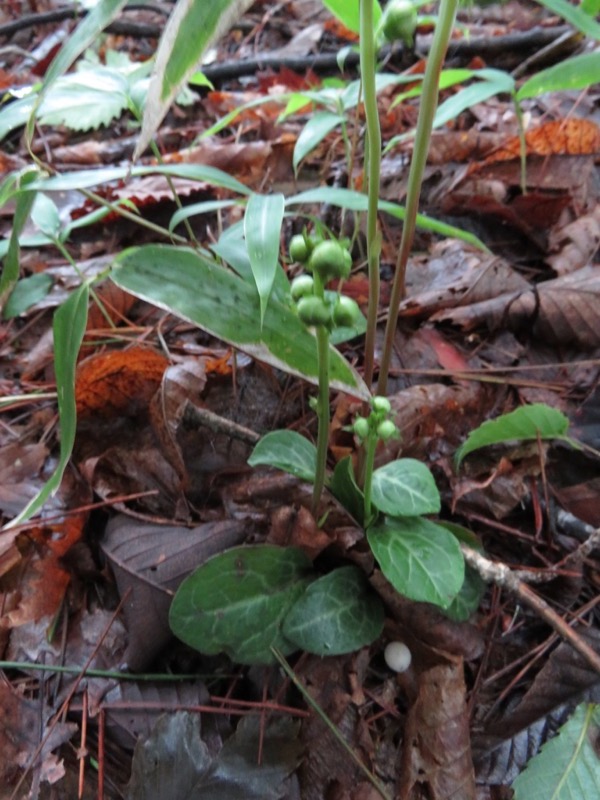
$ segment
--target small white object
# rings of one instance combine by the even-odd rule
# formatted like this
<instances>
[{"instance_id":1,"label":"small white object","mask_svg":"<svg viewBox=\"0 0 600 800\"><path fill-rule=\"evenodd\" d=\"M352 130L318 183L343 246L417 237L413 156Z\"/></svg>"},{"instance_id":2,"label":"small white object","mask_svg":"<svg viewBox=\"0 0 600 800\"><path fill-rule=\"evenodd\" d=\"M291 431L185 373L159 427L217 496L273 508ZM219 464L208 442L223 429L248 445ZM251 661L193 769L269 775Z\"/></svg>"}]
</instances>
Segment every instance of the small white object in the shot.
<instances>
[{"instance_id":1,"label":"small white object","mask_svg":"<svg viewBox=\"0 0 600 800\"><path fill-rule=\"evenodd\" d=\"M410 649L404 643L395 641L389 643L386 647L384 653L384 658L387 665L390 669L398 673L405 672L411 664L412 656Z\"/></svg>"}]
</instances>

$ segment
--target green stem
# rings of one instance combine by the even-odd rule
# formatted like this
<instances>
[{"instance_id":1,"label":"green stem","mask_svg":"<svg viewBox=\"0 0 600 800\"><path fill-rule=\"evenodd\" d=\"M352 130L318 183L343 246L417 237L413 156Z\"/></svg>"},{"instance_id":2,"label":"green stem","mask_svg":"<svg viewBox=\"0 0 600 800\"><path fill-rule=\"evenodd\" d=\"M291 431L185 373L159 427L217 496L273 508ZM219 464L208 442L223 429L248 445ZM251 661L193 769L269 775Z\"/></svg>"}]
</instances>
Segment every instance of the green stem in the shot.
<instances>
[{"instance_id":1,"label":"green stem","mask_svg":"<svg viewBox=\"0 0 600 800\"><path fill-rule=\"evenodd\" d=\"M375 431L371 431L364 443L365 454L363 491L364 497L364 516L363 523L366 528L369 524L372 514L371 499L371 494L373 471L376 449L378 438Z\"/></svg>"},{"instance_id":2,"label":"green stem","mask_svg":"<svg viewBox=\"0 0 600 800\"><path fill-rule=\"evenodd\" d=\"M327 328L319 325L316 329L317 347L318 377L317 416L318 423L316 468L313 489L312 505L313 517L317 515L318 508L325 483L329 428L329 332ZM324 300L324 287L320 277L315 270L314 277L314 295Z\"/></svg>"},{"instance_id":3,"label":"green stem","mask_svg":"<svg viewBox=\"0 0 600 800\"><path fill-rule=\"evenodd\" d=\"M381 139L376 90L376 54L373 15L373 0L360 0L360 64L366 123L366 149L368 153L368 159L365 164L364 175L368 193L367 230L367 252L369 283L369 294L365 348L365 360L364 379L368 387L373 382L375 345L380 288L379 262L380 250L380 237L378 233L377 221L381 152Z\"/></svg>"},{"instance_id":4,"label":"green stem","mask_svg":"<svg viewBox=\"0 0 600 800\"><path fill-rule=\"evenodd\" d=\"M404 296L406 268L413 241L423 175L439 96L439 76L442 68L453 27L459 0L441 0L439 8L438 19L423 81L423 88L415 138L415 143L408 181L405 217L400 246L397 258L395 275L392 289L377 391L379 395L386 396L388 375L390 368L400 303Z\"/></svg>"}]
</instances>

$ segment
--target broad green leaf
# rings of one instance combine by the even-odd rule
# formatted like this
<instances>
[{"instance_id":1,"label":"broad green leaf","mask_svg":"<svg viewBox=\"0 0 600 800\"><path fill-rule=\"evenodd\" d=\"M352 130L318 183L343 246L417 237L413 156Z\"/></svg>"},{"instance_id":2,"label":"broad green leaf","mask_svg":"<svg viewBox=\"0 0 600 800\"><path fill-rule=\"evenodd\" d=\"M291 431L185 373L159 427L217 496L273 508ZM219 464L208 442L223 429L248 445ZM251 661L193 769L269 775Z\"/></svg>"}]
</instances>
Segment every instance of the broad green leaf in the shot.
<instances>
[{"instance_id":1,"label":"broad green leaf","mask_svg":"<svg viewBox=\"0 0 600 800\"><path fill-rule=\"evenodd\" d=\"M565 438L569 427L569 419L559 411L545 404L539 403L518 408L514 411L491 420L485 422L469 434L466 440L456 453L455 458L457 467L468 454L482 447L514 441L521 441L534 440L538 438L545 439Z\"/></svg>"},{"instance_id":2,"label":"broad green leaf","mask_svg":"<svg viewBox=\"0 0 600 800\"><path fill-rule=\"evenodd\" d=\"M72 130L85 131L108 125L114 119L118 117L128 108L129 98L129 89L128 82L124 76L116 71L99 66L60 77L47 93L37 111L37 116L44 125L64 125Z\"/></svg>"},{"instance_id":3,"label":"broad green leaf","mask_svg":"<svg viewBox=\"0 0 600 800\"><path fill-rule=\"evenodd\" d=\"M516 94L518 100L534 97L544 93L562 90L572 90L586 88L600 81L600 50L588 53L584 53L562 61L555 65L538 73L522 85Z\"/></svg>"},{"instance_id":4,"label":"broad green leaf","mask_svg":"<svg viewBox=\"0 0 600 800\"><path fill-rule=\"evenodd\" d=\"M25 189L17 193L11 233L7 248L5 261L0 278L0 313L17 283L19 277L20 261L19 257L20 249L20 235L28 220L36 197L35 191L29 191L35 180L38 171L32 170L21 177L20 185Z\"/></svg>"},{"instance_id":5,"label":"broad green leaf","mask_svg":"<svg viewBox=\"0 0 600 800\"><path fill-rule=\"evenodd\" d=\"M179 0L170 16L159 43L154 71L148 92L142 127L133 158L134 162L144 152L180 88L188 76L196 71L204 53L252 4L253 0Z\"/></svg>"},{"instance_id":6,"label":"broad green leaf","mask_svg":"<svg viewBox=\"0 0 600 800\"><path fill-rule=\"evenodd\" d=\"M466 621L478 608L486 589L486 584L477 571L465 563L465 577L461 589L452 602L443 612L453 620ZM456 537L459 542L465 544L483 554L484 550L479 539L474 533L459 525L447 522L438 522L437 524L444 528Z\"/></svg>"},{"instance_id":7,"label":"broad green leaf","mask_svg":"<svg viewBox=\"0 0 600 800\"><path fill-rule=\"evenodd\" d=\"M384 513L392 516L413 517L424 514L438 513L441 506L440 496L432 474L425 464L415 459L406 458L393 461L375 470L372 477L372 501L376 508Z\"/></svg>"},{"instance_id":8,"label":"broad green leaf","mask_svg":"<svg viewBox=\"0 0 600 800\"><path fill-rule=\"evenodd\" d=\"M294 604L283 622L283 635L303 650L321 656L342 654L352 652L372 643L382 632L384 619L383 606L378 596L370 589L362 571L355 566L347 566L335 570L310 584L302 595Z\"/></svg>"},{"instance_id":9,"label":"broad green leaf","mask_svg":"<svg viewBox=\"0 0 600 800\"><path fill-rule=\"evenodd\" d=\"M75 440L76 425L75 378L77 358L86 327L89 295L88 283L83 283L55 313L53 325L54 345L54 361L60 423L60 453L58 463L54 472L40 491L27 505L23 511L5 527L10 528L28 519L42 508L47 499L57 491L70 458Z\"/></svg>"},{"instance_id":10,"label":"broad green leaf","mask_svg":"<svg viewBox=\"0 0 600 800\"><path fill-rule=\"evenodd\" d=\"M323 4L330 10L332 14L338 18L347 28L355 33L359 33L360 7L360 0L323 0ZM374 26L376 27L382 15L381 8L377 0L374 0L373 15Z\"/></svg>"},{"instance_id":11,"label":"broad green leaf","mask_svg":"<svg viewBox=\"0 0 600 800\"><path fill-rule=\"evenodd\" d=\"M127 250L117 258L111 277L116 284L130 292L193 323L255 358L318 384L318 371L316 339L303 325L292 308L275 298L270 302L261 329L260 318L260 304L256 288L203 255L187 249L163 245L149 245ZM330 348L330 369L333 388L367 400L369 392L361 378L337 350Z\"/></svg>"},{"instance_id":12,"label":"broad green leaf","mask_svg":"<svg viewBox=\"0 0 600 800\"><path fill-rule=\"evenodd\" d=\"M44 273L37 273L17 282L5 306L3 315L5 319L9 319L18 316L44 298L50 290L53 284L53 280L51 276Z\"/></svg>"},{"instance_id":13,"label":"broad green leaf","mask_svg":"<svg viewBox=\"0 0 600 800\"><path fill-rule=\"evenodd\" d=\"M323 186L286 198L286 206L292 206L306 204L326 203L353 211L366 211L368 207L367 196L359 192L342 188ZM461 239L484 251L489 252L486 246L474 235L453 226L438 221L421 214L417 214L417 226L422 229L430 231L445 237ZM405 215L405 208L389 201L379 200L378 206L379 210L397 218L403 220Z\"/></svg>"},{"instance_id":14,"label":"broad green leaf","mask_svg":"<svg viewBox=\"0 0 600 800\"><path fill-rule=\"evenodd\" d=\"M345 116L327 111L321 111L313 114L302 130L295 144L293 156L293 165L294 171L297 171L298 166L304 157L310 153L325 137L332 130L345 121Z\"/></svg>"},{"instance_id":15,"label":"broad green leaf","mask_svg":"<svg viewBox=\"0 0 600 800\"><path fill-rule=\"evenodd\" d=\"M389 518L367 529L368 541L374 555L387 579L399 593L413 600L432 603L447 609L459 592L464 579L464 562L458 541L451 533L441 526L421 517Z\"/></svg>"},{"instance_id":16,"label":"broad green leaf","mask_svg":"<svg viewBox=\"0 0 600 800\"><path fill-rule=\"evenodd\" d=\"M573 5L567 0L538 0L539 3L547 8L554 13L562 17L572 25L587 36L600 41L600 24L579 7Z\"/></svg>"},{"instance_id":17,"label":"broad green leaf","mask_svg":"<svg viewBox=\"0 0 600 800\"><path fill-rule=\"evenodd\" d=\"M209 559L181 584L170 607L169 624L174 634L185 643L201 652L209 655L224 652L235 662L249 664L267 664L273 661L272 646L288 654L298 648L285 638L280 629L286 615L314 577L310 560L300 549L263 545L234 547Z\"/></svg>"},{"instance_id":18,"label":"broad green leaf","mask_svg":"<svg viewBox=\"0 0 600 800\"><path fill-rule=\"evenodd\" d=\"M278 468L306 481L313 482L315 478L317 454L316 447L308 439L294 431L280 430L268 433L258 442L248 460L250 466L266 465Z\"/></svg>"},{"instance_id":19,"label":"broad green leaf","mask_svg":"<svg viewBox=\"0 0 600 800\"><path fill-rule=\"evenodd\" d=\"M358 486L356 482L351 456L347 456L338 462L335 467L329 485L329 489L335 497L355 520L362 525L364 522L364 494Z\"/></svg>"},{"instance_id":20,"label":"broad green leaf","mask_svg":"<svg viewBox=\"0 0 600 800\"><path fill-rule=\"evenodd\" d=\"M588 703L580 704L566 723L561 727L556 736L544 744L540 752L529 761L524 771L517 777L512 786L514 793L514 800L581 800L589 798L600 797L600 769L598 751L598 742L600 735L600 705Z\"/></svg>"},{"instance_id":21,"label":"broad green leaf","mask_svg":"<svg viewBox=\"0 0 600 800\"><path fill-rule=\"evenodd\" d=\"M264 195L252 194L248 200L244 220L244 234L252 271L260 300L261 326L264 320L264 316L272 289L278 264L281 232L285 202L283 194Z\"/></svg>"}]
</instances>

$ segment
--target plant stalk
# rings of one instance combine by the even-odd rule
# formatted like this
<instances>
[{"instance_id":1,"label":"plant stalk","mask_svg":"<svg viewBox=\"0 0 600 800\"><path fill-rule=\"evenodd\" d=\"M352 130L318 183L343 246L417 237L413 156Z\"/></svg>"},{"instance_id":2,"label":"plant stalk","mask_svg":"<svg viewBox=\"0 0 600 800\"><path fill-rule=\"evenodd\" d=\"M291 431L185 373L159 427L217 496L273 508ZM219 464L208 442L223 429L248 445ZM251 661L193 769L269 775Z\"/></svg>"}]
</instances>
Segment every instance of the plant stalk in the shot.
<instances>
[{"instance_id":1,"label":"plant stalk","mask_svg":"<svg viewBox=\"0 0 600 800\"><path fill-rule=\"evenodd\" d=\"M312 507L313 516L317 516L318 508L325 483L329 428L329 332L327 328L319 325L316 329L318 372L318 385L317 406L316 410L318 423L317 444L317 452L315 478L313 486ZM314 295L321 298L325 299L324 286L320 277L315 269L314 276Z\"/></svg>"},{"instance_id":2,"label":"plant stalk","mask_svg":"<svg viewBox=\"0 0 600 800\"><path fill-rule=\"evenodd\" d=\"M364 167L364 178L367 188L368 200L367 223L367 251L369 286L364 376L365 383L370 387L373 381L376 336L380 289L379 259L381 247L377 224L381 152L381 139L376 90L376 54L373 16L373 0L360 0L360 59L361 77L366 123L366 133L365 148L367 155Z\"/></svg>"},{"instance_id":3,"label":"plant stalk","mask_svg":"<svg viewBox=\"0 0 600 800\"><path fill-rule=\"evenodd\" d=\"M437 109L439 92L439 79L453 27L459 0L441 0L436 27L424 77L421 101L415 137L413 155L409 173L404 225L397 260L391 295L378 383L377 395L387 396L387 384L392 355L400 304L405 294L405 284L406 268L413 242L422 182L435 114Z\"/></svg>"},{"instance_id":4,"label":"plant stalk","mask_svg":"<svg viewBox=\"0 0 600 800\"><path fill-rule=\"evenodd\" d=\"M378 438L376 432L370 431L368 436L364 444L365 455L363 492L364 498L364 511L363 522L365 529L370 524L372 512L371 501L371 494L373 471L376 450Z\"/></svg>"}]
</instances>

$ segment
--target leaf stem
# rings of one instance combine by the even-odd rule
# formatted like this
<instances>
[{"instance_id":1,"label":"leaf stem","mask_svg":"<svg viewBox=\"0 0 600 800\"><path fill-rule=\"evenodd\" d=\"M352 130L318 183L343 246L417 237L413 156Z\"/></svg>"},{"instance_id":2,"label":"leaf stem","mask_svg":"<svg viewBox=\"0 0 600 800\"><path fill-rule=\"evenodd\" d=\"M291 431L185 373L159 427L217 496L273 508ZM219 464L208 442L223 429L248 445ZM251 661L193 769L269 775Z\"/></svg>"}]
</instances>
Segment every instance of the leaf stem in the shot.
<instances>
[{"instance_id":1,"label":"leaf stem","mask_svg":"<svg viewBox=\"0 0 600 800\"><path fill-rule=\"evenodd\" d=\"M417 125L413 155L409 173L404 225L397 260L394 280L392 288L377 390L377 394L383 396L387 395L387 384L392 355L400 303L405 294L405 279L408 257L412 247L423 176L439 94L439 76L442 68L453 27L459 0L441 0L434 35L423 82L423 88Z\"/></svg>"},{"instance_id":2,"label":"leaf stem","mask_svg":"<svg viewBox=\"0 0 600 800\"><path fill-rule=\"evenodd\" d=\"M378 439L376 431L370 431L364 443L365 456L364 467L364 481L363 485L364 505L364 513L363 522L365 529L370 524L372 515L371 498L371 494L373 471L376 448Z\"/></svg>"},{"instance_id":3,"label":"leaf stem","mask_svg":"<svg viewBox=\"0 0 600 800\"><path fill-rule=\"evenodd\" d=\"M360 0L360 64L366 123L366 135L365 148L367 156L364 168L364 180L367 186L368 200L367 223L367 251L369 286L369 293L365 347L365 360L364 379L369 388L373 382L375 345L380 288L379 262L380 246L377 223L381 152L381 137L377 101L375 76L376 66L375 38L373 16L373 0Z\"/></svg>"}]
</instances>

